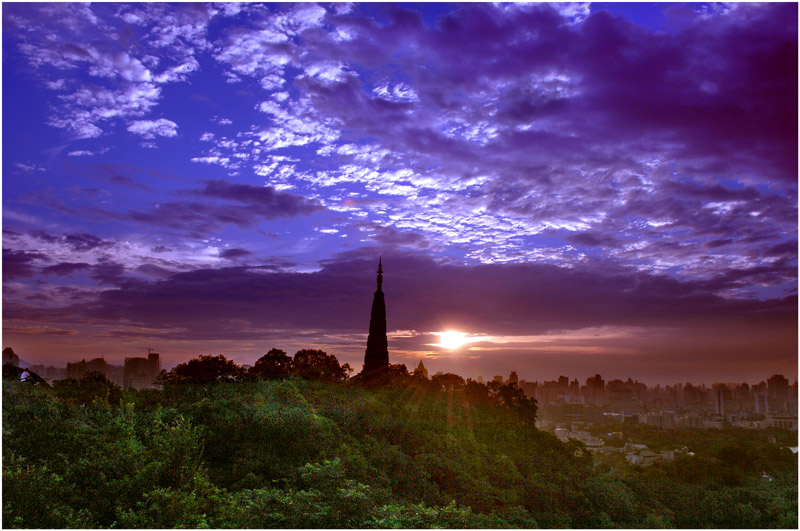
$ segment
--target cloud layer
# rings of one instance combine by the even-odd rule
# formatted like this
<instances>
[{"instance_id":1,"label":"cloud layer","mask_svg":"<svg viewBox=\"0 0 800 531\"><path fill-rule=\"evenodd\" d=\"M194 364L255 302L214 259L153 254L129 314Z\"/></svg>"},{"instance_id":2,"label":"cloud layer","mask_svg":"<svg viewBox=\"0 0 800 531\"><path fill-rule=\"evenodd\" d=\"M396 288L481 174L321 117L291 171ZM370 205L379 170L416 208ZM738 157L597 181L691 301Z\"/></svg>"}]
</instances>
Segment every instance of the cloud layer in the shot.
<instances>
[{"instance_id":1,"label":"cloud layer","mask_svg":"<svg viewBox=\"0 0 800 531\"><path fill-rule=\"evenodd\" d=\"M721 361L726 349L705 340L743 321L775 332L776 347L785 362L787 338L796 337L797 249L797 6L793 4L653 5L659 24L629 14L623 5L600 9L589 4L324 5L304 4L11 4L4 10L5 122L20 135L4 135L4 304L8 331L21 338L51 322L70 334L46 334L84 349L113 337L249 342L310 331L353 353L364 325L358 313L370 296L361 272L381 253L395 261L394 330L415 330L408 351L422 351L428 333L458 325L476 334L521 337L605 327L682 329Z\"/></svg>"}]
</instances>

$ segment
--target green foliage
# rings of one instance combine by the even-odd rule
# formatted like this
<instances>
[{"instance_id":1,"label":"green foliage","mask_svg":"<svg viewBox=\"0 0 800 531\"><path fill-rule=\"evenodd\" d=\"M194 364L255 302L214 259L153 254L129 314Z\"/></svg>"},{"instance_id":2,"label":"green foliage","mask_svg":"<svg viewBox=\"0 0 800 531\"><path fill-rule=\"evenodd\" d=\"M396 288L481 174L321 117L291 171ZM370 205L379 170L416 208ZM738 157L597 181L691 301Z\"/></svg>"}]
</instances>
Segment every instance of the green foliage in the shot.
<instances>
[{"instance_id":1,"label":"green foliage","mask_svg":"<svg viewBox=\"0 0 800 531\"><path fill-rule=\"evenodd\" d=\"M340 365L336 357L328 354L321 350L307 349L299 350L294 356L293 361L293 367L294 373L303 378L313 380L326 380L339 381L347 379L352 370L348 364Z\"/></svg>"},{"instance_id":2,"label":"green foliage","mask_svg":"<svg viewBox=\"0 0 800 531\"><path fill-rule=\"evenodd\" d=\"M197 473L180 488L171 487L154 489L146 493L134 508L121 511L116 527L161 529L168 528L192 528L207 529L240 527L241 510L237 505L235 497L225 490L216 487L201 473Z\"/></svg>"},{"instance_id":3,"label":"green foliage","mask_svg":"<svg viewBox=\"0 0 800 531\"><path fill-rule=\"evenodd\" d=\"M74 488L60 476L50 471L46 466L30 464L22 458L12 453L3 457L3 517L4 527L15 528L81 528L90 527L91 521L86 510L73 508L70 503L74 498Z\"/></svg>"},{"instance_id":4,"label":"green foliage","mask_svg":"<svg viewBox=\"0 0 800 531\"><path fill-rule=\"evenodd\" d=\"M122 394L121 388L111 382L101 373L92 371L84 375L79 379L72 379L58 380L53 383L53 388L61 399L73 405L88 405L95 401L99 401L106 405L119 405Z\"/></svg>"},{"instance_id":5,"label":"green foliage","mask_svg":"<svg viewBox=\"0 0 800 531\"><path fill-rule=\"evenodd\" d=\"M524 400L517 387L445 380L434 385L411 376L384 387L367 387L325 377L308 379L295 375L276 379L238 380L234 386L167 382L164 390L126 390L118 401L110 400L111 387L98 380L64 383L52 389L9 381L3 387L3 521L6 527L251 528L531 528L535 527L630 528L797 528L797 457L762 433L731 430L663 435L675 446L689 442L696 454L646 468L632 467L615 456L592 457L580 442L563 443L531 426L536 402ZM638 436L657 440L657 436L637 426ZM775 481L761 481L761 471L767 471ZM312 355L324 365L328 357Z\"/></svg>"}]
</instances>

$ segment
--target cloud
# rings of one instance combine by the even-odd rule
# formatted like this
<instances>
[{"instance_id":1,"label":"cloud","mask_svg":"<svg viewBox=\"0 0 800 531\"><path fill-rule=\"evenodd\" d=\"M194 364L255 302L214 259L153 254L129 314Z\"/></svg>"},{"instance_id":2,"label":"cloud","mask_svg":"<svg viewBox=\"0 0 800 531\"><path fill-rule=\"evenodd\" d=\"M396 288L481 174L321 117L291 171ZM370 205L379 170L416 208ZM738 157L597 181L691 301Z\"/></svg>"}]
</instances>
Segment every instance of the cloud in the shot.
<instances>
[{"instance_id":1,"label":"cloud","mask_svg":"<svg viewBox=\"0 0 800 531\"><path fill-rule=\"evenodd\" d=\"M62 104L52 107L48 123L54 127L69 130L78 139L97 138L106 132L110 122L140 117L150 111L161 99L160 85L183 81L200 67L195 55L211 47L206 38L207 25L218 12L209 7L145 5L135 6L115 6L63 4L17 5L4 13L4 20L8 26L7 41L22 53L31 67L40 71L44 77L54 71L59 78L45 82L44 86L58 94ZM149 138L153 135L174 136L174 125L160 120L150 121L140 120L129 124L130 130Z\"/></svg>"},{"instance_id":2,"label":"cloud","mask_svg":"<svg viewBox=\"0 0 800 531\"><path fill-rule=\"evenodd\" d=\"M246 249L236 248L231 248L220 251L220 257L233 260L247 256L251 256L254 254Z\"/></svg>"},{"instance_id":3,"label":"cloud","mask_svg":"<svg viewBox=\"0 0 800 531\"><path fill-rule=\"evenodd\" d=\"M35 273L34 264L38 262L46 262L50 260L46 255L36 252L29 252L4 248L2 264L3 276L4 281L13 280L26 277L32 277Z\"/></svg>"},{"instance_id":4,"label":"cloud","mask_svg":"<svg viewBox=\"0 0 800 531\"><path fill-rule=\"evenodd\" d=\"M91 264L86 263L63 262L55 265L42 268L41 273L47 275L68 276L76 272L86 270L91 268Z\"/></svg>"},{"instance_id":5,"label":"cloud","mask_svg":"<svg viewBox=\"0 0 800 531\"><path fill-rule=\"evenodd\" d=\"M134 180L126 176L120 175L114 175L108 179L109 182L116 185L128 188L136 188L141 189L147 191L152 191L152 189L146 185L135 182Z\"/></svg>"},{"instance_id":6,"label":"cloud","mask_svg":"<svg viewBox=\"0 0 800 531\"><path fill-rule=\"evenodd\" d=\"M203 188L179 191L177 195L191 195L203 199L202 201L164 201L153 208L132 210L126 213L118 213L107 211L97 212L103 218L126 220L184 231L189 238L205 239L210 234L227 225L235 225L241 227L252 227L261 221L312 214L323 209L319 203L299 195L278 191L273 188L234 183L223 180L208 180Z\"/></svg>"},{"instance_id":7,"label":"cloud","mask_svg":"<svg viewBox=\"0 0 800 531\"><path fill-rule=\"evenodd\" d=\"M749 326L786 326L796 320L796 297L767 301L725 299L714 294L721 284L737 282L736 278L716 278L713 286L702 282L687 282L600 265L569 269L549 265L513 264L458 267L433 262L423 256L384 254L386 296L390 329L437 331L452 328L492 335L531 335L557 330L604 326L679 327L704 331L745 323ZM231 267L198 270L176 274L158 281L118 283L124 268L111 262L95 266L93 273L105 283L117 283L118 288L101 292L96 303L77 309L89 318L113 321L123 320L154 328L182 329L182 338L238 339L238 334L229 328L228 322L239 322L241 332L250 338L256 329L320 329L356 332L365 329L374 283L374 262L349 258L326 263L317 273L270 272L257 267Z\"/></svg>"},{"instance_id":8,"label":"cloud","mask_svg":"<svg viewBox=\"0 0 800 531\"><path fill-rule=\"evenodd\" d=\"M161 118L157 120L138 120L131 122L127 129L128 131L139 135L147 139L152 139L157 136L168 137L173 137L177 136L177 124L173 121Z\"/></svg>"},{"instance_id":9,"label":"cloud","mask_svg":"<svg viewBox=\"0 0 800 531\"><path fill-rule=\"evenodd\" d=\"M269 71L290 80L285 64L301 70L292 80L299 93L274 92L258 108L272 119L269 127L253 128L254 143L216 144L204 161L241 171L233 156L246 150L256 172L286 187L308 186L323 197L339 193L365 199L378 195L414 199L352 202L347 207L322 198L327 207L403 231L412 230L446 247L467 246L469 258L491 263L539 258L569 263L589 251L647 269L675 267L687 275L708 275L715 261L720 270L757 255L754 233L776 245L795 234L796 188L782 184L794 179L796 159L796 55L791 6L762 6L698 15L674 33L654 32L601 11L590 13L585 6L503 6L476 4L454 9L429 26L416 11L400 8L388 9L385 23L353 14L327 13L328 30L303 33L302 43L285 37L278 11L252 10L260 29L238 29L216 55L239 75L262 79ZM322 171L304 172L297 165L266 159L259 149L275 151L316 143L315 153L331 160ZM281 57L280 64L257 60L245 52L251 48ZM742 53L720 43L749 39ZM729 209L705 210L718 201L739 202ZM755 185L766 180L779 187L775 194ZM545 233L561 239L562 245L547 243ZM663 241L676 238L683 242L668 248ZM392 74L397 55L402 76ZM773 143L777 129L788 133ZM748 74L766 68L763 78ZM716 178L719 174L731 176L727 183ZM780 123L774 131L761 124ZM762 217L757 227L747 221ZM746 121L744 129L731 121Z\"/></svg>"},{"instance_id":10,"label":"cloud","mask_svg":"<svg viewBox=\"0 0 800 531\"><path fill-rule=\"evenodd\" d=\"M62 241L73 249L73 250L82 252L100 248L107 248L111 246L113 242L106 241L94 235L87 233L78 233L74 234L66 234L61 237ZM44 239L47 239L47 235L41 233Z\"/></svg>"},{"instance_id":11,"label":"cloud","mask_svg":"<svg viewBox=\"0 0 800 531\"><path fill-rule=\"evenodd\" d=\"M121 264L107 259L101 259L98 263L91 267L91 274L92 278L98 281L100 285L117 285L123 281L123 275L125 271L125 267Z\"/></svg>"},{"instance_id":12,"label":"cloud","mask_svg":"<svg viewBox=\"0 0 800 531\"><path fill-rule=\"evenodd\" d=\"M246 205L247 211L265 219L272 219L280 217L288 217L309 214L320 210L320 206L316 203L300 196L284 192L280 192L269 186L256 186L245 184L232 183L222 180L210 180L205 182L205 187L195 192L199 196L216 198L240 203Z\"/></svg>"}]
</instances>

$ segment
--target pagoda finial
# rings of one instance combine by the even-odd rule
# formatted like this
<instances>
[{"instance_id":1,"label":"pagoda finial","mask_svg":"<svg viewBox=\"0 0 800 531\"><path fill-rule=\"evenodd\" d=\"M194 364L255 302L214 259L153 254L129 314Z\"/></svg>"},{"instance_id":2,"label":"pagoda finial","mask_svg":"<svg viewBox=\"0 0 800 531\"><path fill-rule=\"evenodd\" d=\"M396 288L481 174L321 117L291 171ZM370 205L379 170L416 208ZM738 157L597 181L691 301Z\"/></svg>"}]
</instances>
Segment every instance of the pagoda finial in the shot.
<instances>
[{"instance_id":1,"label":"pagoda finial","mask_svg":"<svg viewBox=\"0 0 800 531\"><path fill-rule=\"evenodd\" d=\"M383 258L379 257L379 267L377 272L378 274L377 278L377 282L378 290L382 290L382 259Z\"/></svg>"}]
</instances>

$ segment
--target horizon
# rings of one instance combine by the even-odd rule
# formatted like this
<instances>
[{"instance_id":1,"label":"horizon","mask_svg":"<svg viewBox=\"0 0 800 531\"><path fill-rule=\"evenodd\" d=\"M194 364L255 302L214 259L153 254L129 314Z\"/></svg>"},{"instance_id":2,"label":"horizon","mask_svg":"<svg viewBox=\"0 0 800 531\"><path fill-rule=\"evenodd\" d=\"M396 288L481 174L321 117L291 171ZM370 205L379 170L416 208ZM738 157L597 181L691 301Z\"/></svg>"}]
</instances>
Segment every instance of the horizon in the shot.
<instances>
[{"instance_id":1,"label":"horizon","mask_svg":"<svg viewBox=\"0 0 800 531\"><path fill-rule=\"evenodd\" d=\"M750 386L766 383L770 377L778 375L787 378L789 385L794 385L798 380L797 376L792 384L791 375L779 374L771 374L760 379L734 382L735 381L675 381L671 383L658 382L654 383L640 380L628 376L600 374L606 384L614 380L626 381L630 379L637 383L645 384L649 388L662 387L687 384L710 387L717 384L731 384L740 385L744 383ZM540 383L557 381L559 377L567 377L571 381L577 379L581 387L586 386L586 380L597 375L597 373L583 377L567 374L560 374L551 378L545 378L531 379L517 374L519 382ZM25 362L29 369L35 365L51 366L57 368L66 368L66 364L71 363L87 362L100 358L105 359L104 355L92 358L83 358L79 360L67 360L63 366L45 363L32 364L20 356L20 360ZM478 375L484 378L483 383L489 382L496 376L503 376L505 381L509 381L510 373L503 375L491 374L493 375L479 374L467 375L456 373L465 379L477 380ZM124 366L125 358L143 358L147 356L134 354L124 358L117 363L105 360L110 365L120 368ZM167 366L162 366L162 369L168 371L180 364L188 362L189 358ZM258 359L254 359L251 363L232 360L238 365L245 367L252 367ZM450 372L445 370L433 372L425 366L429 373L429 378L439 373L444 374ZM406 364L408 370L411 374L418 364L410 365ZM351 377L360 372L354 368ZM296 353L286 352L291 358ZM205 354L199 354L191 359L196 359ZM161 355L155 348L152 352ZM221 354L206 354L215 356Z\"/></svg>"},{"instance_id":2,"label":"horizon","mask_svg":"<svg viewBox=\"0 0 800 531\"><path fill-rule=\"evenodd\" d=\"M220 354L248 365L275 346L291 354L303 348L321 349L361 371L378 259L382 256L390 362L487 379L513 371L529 382L598 374L656 384L764 381L774 373L798 380L797 225L797 4L747 4L264 4L17 4L3 5L3 343L30 364L54 365L102 356L119 364L153 346L168 368L203 354Z\"/></svg>"}]
</instances>

